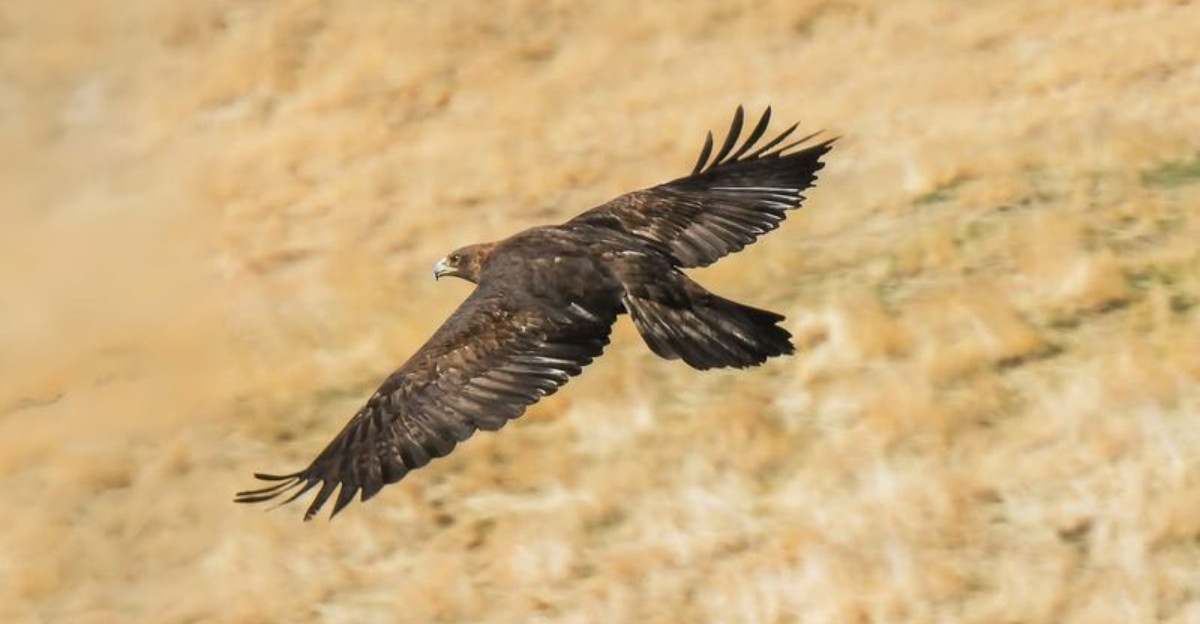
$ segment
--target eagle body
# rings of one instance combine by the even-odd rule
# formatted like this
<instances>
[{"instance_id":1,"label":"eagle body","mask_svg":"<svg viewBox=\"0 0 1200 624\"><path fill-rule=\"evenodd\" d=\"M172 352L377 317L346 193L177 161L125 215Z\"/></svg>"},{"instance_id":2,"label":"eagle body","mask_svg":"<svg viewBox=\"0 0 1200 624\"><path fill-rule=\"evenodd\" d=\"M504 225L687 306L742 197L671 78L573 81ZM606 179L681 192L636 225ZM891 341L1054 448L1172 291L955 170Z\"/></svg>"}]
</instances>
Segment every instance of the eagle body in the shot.
<instances>
[{"instance_id":1,"label":"eagle body","mask_svg":"<svg viewBox=\"0 0 1200 624\"><path fill-rule=\"evenodd\" d=\"M744 111L739 107L725 142L710 162L713 146L710 132L692 175L624 195L559 225L531 228L500 241L467 246L450 253L435 266L435 277L454 276L476 283L476 288L425 344L384 381L327 447L304 470L284 475L256 474L271 485L237 494L237 502L261 502L292 492L286 503L320 486L304 517L310 520L335 493L334 515L360 494L363 501L435 458L446 455L477 430L497 430L540 399L553 393L602 353L618 315L628 314L649 348L664 359L679 359L696 369L752 366L794 350L779 314L737 303L711 293L685 275L685 269L707 265L749 244L781 223L788 211L799 207L833 139L799 148L812 136L778 147L797 128L793 126L762 146L756 146L769 124L770 108L739 147Z\"/></svg>"}]
</instances>

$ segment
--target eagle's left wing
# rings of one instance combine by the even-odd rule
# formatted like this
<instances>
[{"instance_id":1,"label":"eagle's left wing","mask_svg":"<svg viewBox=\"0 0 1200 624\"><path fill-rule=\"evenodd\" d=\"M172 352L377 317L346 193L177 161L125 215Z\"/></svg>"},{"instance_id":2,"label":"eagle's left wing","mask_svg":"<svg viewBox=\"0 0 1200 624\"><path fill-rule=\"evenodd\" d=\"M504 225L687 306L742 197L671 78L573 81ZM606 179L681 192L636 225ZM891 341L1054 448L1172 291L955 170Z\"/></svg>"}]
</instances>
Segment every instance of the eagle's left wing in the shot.
<instances>
[{"instance_id":1,"label":"eagle's left wing","mask_svg":"<svg viewBox=\"0 0 1200 624\"><path fill-rule=\"evenodd\" d=\"M740 250L780 224L788 211L799 207L804 198L802 193L813 184L823 164L820 159L829 150L835 138L806 145L815 134L786 143L798 125L793 125L763 145L756 145L766 132L771 116L769 107L743 142L739 143L744 120L743 110L739 105L729 131L719 151L713 156L713 137L709 133L695 168L690 175L653 187L625 194L576 217L571 222L609 227L634 235L673 257L681 268L706 266L726 255Z\"/></svg>"},{"instance_id":2,"label":"eagle's left wing","mask_svg":"<svg viewBox=\"0 0 1200 624\"><path fill-rule=\"evenodd\" d=\"M236 502L254 503L275 498L299 486L286 503L321 485L304 518L311 519L340 486L332 511L335 515L360 492L363 501L435 458L443 456L479 429L496 430L544 396L551 395L603 351L616 315L615 307L603 310L585 308L577 302L564 306L523 293L498 280L484 281L418 352L387 379L343 429L306 469L287 475L256 474L259 479L276 482L264 488L237 493Z\"/></svg>"}]
</instances>

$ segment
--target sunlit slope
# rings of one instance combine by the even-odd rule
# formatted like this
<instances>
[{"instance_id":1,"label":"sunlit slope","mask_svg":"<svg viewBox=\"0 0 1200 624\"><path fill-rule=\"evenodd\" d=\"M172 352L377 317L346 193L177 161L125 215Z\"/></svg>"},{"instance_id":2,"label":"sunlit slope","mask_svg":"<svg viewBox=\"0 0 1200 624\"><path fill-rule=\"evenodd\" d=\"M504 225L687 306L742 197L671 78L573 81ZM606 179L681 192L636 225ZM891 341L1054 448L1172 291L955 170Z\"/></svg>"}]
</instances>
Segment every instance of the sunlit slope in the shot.
<instances>
[{"instance_id":1,"label":"sunlit slope","mask_svg":"<svg viewBox=\"0 0 1200 624\"><path fill-rule=\"evenodd\" d=\"M0 620L18 622L914 622L1194 622L1200 612L1200 92L1200 7L1188 2L1052 2L480 3L88 2L0 5L0 492L10 512L0 532ZM751 371L700 373L653 356L624 319L608 352L580 378L498 434L484 434L332 522L301 523L298 505L266 513L229 502L255 470L295 470L312 458L384 376L411 354L469 291L467 283L432 281L431 264L452 248L567 218L618 193L686 174L709 128L723 129L737 103L842 135L804 209L757 245L693 275L714 293L786 314L800 353Z\"/></svg>"}]
</instances>

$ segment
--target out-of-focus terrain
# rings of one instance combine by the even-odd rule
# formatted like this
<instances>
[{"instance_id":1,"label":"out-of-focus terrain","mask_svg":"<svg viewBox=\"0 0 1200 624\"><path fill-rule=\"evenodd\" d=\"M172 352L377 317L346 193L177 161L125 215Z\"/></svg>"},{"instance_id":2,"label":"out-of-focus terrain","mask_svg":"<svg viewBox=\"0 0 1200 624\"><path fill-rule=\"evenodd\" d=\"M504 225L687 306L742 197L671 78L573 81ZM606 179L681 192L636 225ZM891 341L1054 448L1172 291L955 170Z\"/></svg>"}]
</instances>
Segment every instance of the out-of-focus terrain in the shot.
<instances>
[{"instance_id":1,"label":"out-of-focus terrain","mask_svg":"<svg viewBox=\"0 0 1200 624\"><path fill-rule=\"evenodd\" d=\"M783 0L768 2L328 2L87 0L0 3L0 569L0 621L28 623L347 622L1077 623L1200 622L1200 6L1189 1ZM723 128L738 103L843 135L806 207L761 243L695 276L716 293L786 313L801 353L752 371L700 373L654 357L624 320L607 354L570 386L498 434L484 434L333 522L301 523L297 505L267 513L229 502L255 470L299 469L326 443L381 378L406 358L469 291L466 283L431 280L430 265L451 248L566 218L612 196L687 172L708 128Z\"/></svg>"}]
</instances>

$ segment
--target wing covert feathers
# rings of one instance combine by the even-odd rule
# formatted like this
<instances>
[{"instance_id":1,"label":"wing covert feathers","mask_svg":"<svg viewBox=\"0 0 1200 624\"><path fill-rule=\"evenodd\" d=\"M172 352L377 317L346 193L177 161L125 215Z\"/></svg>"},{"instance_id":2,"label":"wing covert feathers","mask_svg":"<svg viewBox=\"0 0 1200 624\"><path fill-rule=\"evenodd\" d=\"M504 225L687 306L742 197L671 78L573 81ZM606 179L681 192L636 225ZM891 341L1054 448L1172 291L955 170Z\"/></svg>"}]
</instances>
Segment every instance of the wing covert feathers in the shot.
<instances>
[{"instance_id":1,"label":"wing covert feathers","mask_svg":"<svg viewBox=\"0 0 1200 624\"><path fill-rule=\"evenodd\" d=\"M712 133L708 134L698 160L690 175L664 184L624 195L578 216L572 221L613 227L634 235L670 254L682 268L705 266L728 254L741 250L762 235L778 227L789 211L800 207L805 198L803 192L815 182L817 173L823 166L821 159L831 148L836 138L810 143L819 133L788 141L799 126L794 124L760 146L771 121L771 109L767 108L743 141L744 111L739 106L721 146L714 155Z\"/></svg>"}]
</instances>

